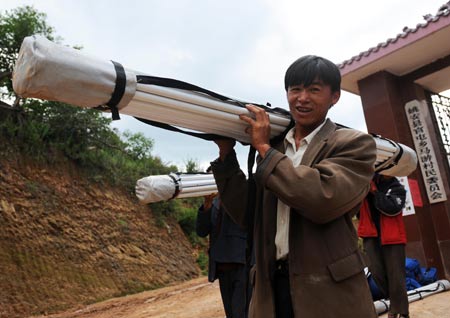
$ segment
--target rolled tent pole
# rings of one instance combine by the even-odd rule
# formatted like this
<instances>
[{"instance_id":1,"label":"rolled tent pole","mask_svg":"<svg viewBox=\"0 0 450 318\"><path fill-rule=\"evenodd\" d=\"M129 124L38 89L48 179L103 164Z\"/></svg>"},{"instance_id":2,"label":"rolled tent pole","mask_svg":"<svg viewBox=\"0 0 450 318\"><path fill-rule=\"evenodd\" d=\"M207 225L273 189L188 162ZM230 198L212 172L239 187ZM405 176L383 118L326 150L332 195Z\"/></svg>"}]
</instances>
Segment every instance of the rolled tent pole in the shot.
<instances>
[{"instance_id":1,"label":"rolled tent pole","mask_svg":"<svg viewBox=\"0 0 450 318\"><path fill-rule=\"evenodd\" d=\"M183 182L183 187L185 188L192 187L196 187L207 186L211 185L211 180L206 180L206 179L204 180L194 180L190 181L188 180Z\"/></svg>"},{"instance_id":2,"label":"rolled tent pole","mask_svg":"<svg viewBox=\"0 0 450 318\"><path fill-rule=\"evenodd\" d=\"M372 134L376 144L377 150L377 158L375 164L375 171L386 176L396 176L398 177L407 176L416 169L418 160L416 152L408 146L398 143L386 138L380 137L382 136Z\"/></svg>"},{"instance_id":3,"label":"rolled tent pole","mask_svg":"<svg viewBox=\"0 0 450 318\"><path fill-rule=\"evenodd\" d=\"M236 113L231 113L210 108L204 107L189 103L155 95L148 94L138 91L137 91L134 99L143 102L147 102L159 105L183 112L187 112L195 114L203 115L208 117L226 121L234 125L241 126L245 126L239 118L239 114L246 114L249 112L245 109L240 107L236 107ZM274 123L271 123L271 129L273 130L273 134L278 134L283 132L286 128L289 123L289 121L284 127Z\"/></svg>"},{"instance_id":4,"label":"rolled tent pole","mask_svg":"<svg viewBox=\"0 0 450 318\"><path fill-rule=\"evenodd\" d=\"M13 87L18 96L62 102L80 107L99 108L104 111L111 111L115 119L119 118L119 113L130 115L142 120L161 123L164 128L186 129L206 135L229 137L246 144L250 143L249 135L245 133L246 123L239 119L240 114L252 115L243 105L248 103L226 97L191 84L175 80L155 77L125 68L117 62L103 60L88 56L76 49L56 44L41 36L32 36L24 38L13 73ZM411 148L380 136L373 135L377 149L377 156L374 168L378 173L393 176L407 176L417 168L417 155ZM275 109L256 104L265 108L269 115L271 130L271 138L281 137L291 125L291 117L287 110ZM190 133L182 130L179 132Z\"/></svg>"},{"instance_id":5,"label":"rolled tent pole","mask_svg":"<svg viewBox=\"0 0 450 318\"><path fill-rule=\"evenodd\" d=\"M209 191L203 191L205 192L188 193L181 193L176 197L179 198L184 198L199 197L209 195L216 193L217 193L217 191L213 192Z\"/></svg>"},{"instance_id":6,"label":"rolled tent pole","mask_svg":"<svg viewBox=\"0 0 450 318\"><path fill-rule=\"evenodd\" d=\"M212 174L199 174L195 175L183 174L177 174L179 176L179 184L173 180L173 177L165 176L149 176L138 180L136 184L136 195L141 203L150 203L178 198L197 197L217 192L217 188L214 178ZM380 159L378 155L375 165L380 173L393 176L401 176L414 170L417 164L417 158L414 151L408 147L404 146L396 146L397 144L390 140L377 136L373 136L378 150L383 149L380 153L388 153ZM410 155L400 157L398 162L395 161L399 154L410 151ZM164 181L156 182L160 179Z\"/></svg>"},{"instance_id":7,"label":"rolled tent pole","mask_svg":"<svg viewBox=\"0 0 450 318\"><path fill-rule=\"evenodd\" d=\"M214 184L210 184L212 185L207 185L191 187L184 187L182 190L183 193L190 193L199 192L201 193L210 191L208 192L212 193L217 192L217 186Z\"/></svg>"},{"instance_id":8,"label":"rolled tent pole","mask_svg":"<svg viewBox=\"0 0 450 318\"><path fill-rule=\"evenodd\" d=\"M160 96L167 97L173 100L186 101L192 104L197 105L203 106L220 111L238 115L243 113L241 109L236 107L235 105L217 101L212 98L208 99L203 96L198 96L195 94L189 94L180 90L174 89L170 89L166 87L162 87L154 85L149 85L137 84L137 91L146 92L151 94ZM278 125L284 128L289 125L290 121L288 118L279 116L275 114L269 114L270 122L274 124Z\"/></svg>"},{"instance_id":9,"label":"rolled tent pole","mask_svg":"<svg viewBox=\"0 0 450 318\"><path fill-rule=\"evenodd\" d=\"M408 296L408 302L410 303L430 296L444 291L450 290L450 282L447 280L439 280L433 283L407 292ZM390 307L390 299L381 299L383 300L378 300L374 302L375 309L378 315L382 314L388 311Z\"/></svg>"},{"instance_id":10,"label":"rolled tent pole","mask_svg":"<svg viewBox=\"0 0 450 318\"><path fill-rule=\"evenodd\" d=\"M194 130L196 126L197 128L201 123L203 132L208 133L213 133L219 135L225 136L245 142L249 142L249 138L241 138L241 133L239 129L235 127L230 127L226 124L220 121L206 116L196 115L186 112L182 113L183 118L180 118L180 113L176 111L164 108L154 104L152 108L147 110L152 112L151 116L146 116L147 112L140 111L138 114L131 111L127 114L140 118L144 117L144 118L160 122L168 123L172 125ZM148 104L142 104L137 101L133 101L133 106L148 106ZM132 110L138 109L137 107Z\"/></svg>"},{"instance_id":11,"label":"rolled tent pole","mask_svg":"<svg viewBox=\"0 0 450 318\"><path fill-rule=\"evenodd\" d=\"M213 174L178 174L172 173L168 175L158 175L145 177L140 179L136 182L135 191L136 195L140 202L144 204L170 200L176 198L183 198L203 196L209 194L217 193L217 188Z\"/></svg>"}]
</instances>

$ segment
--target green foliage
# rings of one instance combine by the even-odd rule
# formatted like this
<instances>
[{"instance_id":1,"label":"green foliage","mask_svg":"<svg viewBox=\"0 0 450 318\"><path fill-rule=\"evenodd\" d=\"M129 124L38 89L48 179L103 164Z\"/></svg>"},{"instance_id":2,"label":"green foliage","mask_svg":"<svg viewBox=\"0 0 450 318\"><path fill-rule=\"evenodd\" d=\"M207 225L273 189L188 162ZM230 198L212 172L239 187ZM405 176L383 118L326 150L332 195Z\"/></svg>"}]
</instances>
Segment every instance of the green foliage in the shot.
<instances>
[{"instance_id":1,"label":"green foliage","mask_svg":"<svg viewBox=\"0 0 450 318\"><path fill-rule=\"evenodd\" d=\"M191 233L195 233L196 231L196 222L198 206L196 209L195 207L189 208L189 207L183 209L183 213L181 213L177 219L180 226L183 230L183 231L189 235Z\"/></svg>"},{"instance_id":2,"label":"green foliage","mask_svg":"<svg viewBox=\"0 0 450 318\"><path fill-rule=\"evenodd\" d=\"M28 6L19 7L10 11L5 11L4 13L0 13L0 88L6 86L8 93L3 93L0 95L7 95L11 96L12 92L11 73L19 52L20 47L24 38L34 34L39 34L46 37L51 40L55 40L53 28L47 25L46 20L46 14L39 12L32 7Z\"/></svg>"},{"instance_id":3,"label":"green foliage","mask_svg":"<svg viewBox=\"0 0 450 318\"><path fill-rule=\"evenodd\" d=\"M181 206L177 200L171 200L167 201L163 201L150 204L151 208L156 219L157 225L161 227L165 224L165 218L168 216L176 216L181 210Z\"/></svg>"},{"instance_id":4,"label":"green foliage","mask_svg":"<svg viewBox=\"0 0 450 318\"><path fill-rule=\"evenodd\" d=\"M115 185L123 186L133 191L136 180L148 175L161 174L177 171L177 167L165 165L159 157L152 156L151 152L154 141L146 138L141 134L132 135L129 131L123 140L110 126L111 120L98 111L91 109L83 109L55 102L42 101L27 99L20 112L6 111L0 120L0 135L23 152L33 156L38 160L50 162L54 160L55 154L60 153L72 160L85 170L90 178L97 181L107 181Z\"/></svg>"},{"instance_id":5,"label":"green foliage","mask_svg":"<svg viewBox=\"0 0 450 318\"><path fill-rule=\"evenodd\" d=\"M199 254L196 261L200 268L203 275L207 275L208 273L208 256L202 249L199 253Z\"/></svg>"},{"instance_id":6,"label":"green foliage","mask_svg":"<svg viewBox=\"0 0 450 318\"><path fill-rule=\"evenodd\" d=\"M196 173L200 172L200 167L199 162L193 159L187 159L189 160L185 161L186 173Z\"/></svg>"},{"instance_id":7,"label":"green foliage","mask_svg":"<svg viewBox=\"0 0 450 318\"><path fill-rule=\"evenodd\" d=\"M138 160L142 159L149 156L153 147L153 141L147 138L141 133L137 133L133 134L128 130L123 133L123 137L126 139L127 145L126 149L131 156Z\"/></svg>"},{"instance_id":8,"label":"green foliage","mask_svg":"<svg viewBox=\"0 0 450 318\"><path fill-rule=\"evenodd\" d=\"M207 243L205 239L198 236L196 232L196 226L197 212L199 208L203 202L203 198L187 198L185 199L179 199L177 200L181 207L176 215L176 218L180 226L185 234L188 238L191 243L194 247L205 247Z\"/></svg>"}]
</instances>

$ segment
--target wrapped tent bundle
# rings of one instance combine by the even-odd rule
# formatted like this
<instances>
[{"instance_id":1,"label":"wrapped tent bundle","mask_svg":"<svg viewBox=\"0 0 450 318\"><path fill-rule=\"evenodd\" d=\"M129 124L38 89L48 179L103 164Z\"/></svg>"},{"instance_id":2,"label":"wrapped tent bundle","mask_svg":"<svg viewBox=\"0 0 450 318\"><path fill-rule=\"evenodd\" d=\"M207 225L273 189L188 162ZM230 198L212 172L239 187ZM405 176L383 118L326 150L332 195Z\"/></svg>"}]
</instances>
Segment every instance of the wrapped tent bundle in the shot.
<instances>
[{"instance_id":1,"label":"wrapped tent bundle","mask_svg":"<svg viewBox=\"0 0 450 318\"><path fill-rule=\"evenodd\" d=\"M87 56L78 50L56 44L39 35L24 38L13 73L13 88L19 96L62 102L76 106L94 108L112 112L113 119L119 119L119 112L132 116L148 124L210 140L225 137L232 138L244 144L250 143L249 136L245 133L246 123L239 119L240 114L251 115L244 106L247 102L238 101L191 84L172 79L151 76L125 68L119 62L105 61ZM375 135L374 137L377 147L377 160L374 168L380 173L393 176L406 176L416 169L417 155L413 150L406 146ZM287 110L251 103L266 109L270 119L272 140L283 137L285 132L292 126L292 120Z\"/></svg>"},{"instance_id":2,"label":"wrapped tent bundle","mask_svg":"<svg viewBox=\"0 0 450 318\"><path fill-rule=\"evenodd\" d=\"M450 281L443 279L430 284L407 292L408 296L408 302L410 303L418 300L422 300L422 299L441 292L450 290ZM390 299L381 299L383 300L378 300L374 302L374 304L377 314L380 315L386 312L390 309Z\"/></svg>"},{"instance_id":3,"label":"wrapped tent bundle","mask_svg":"<svg viewBox=\"0 0 450 318\"><path fill-rule=\"evenodd\" d=\"M180 198L197 197L217 193L217 187L214 178L212 174L176 174L172 173L168 175L159 175L144 177L136 182L135 192L140 202L144 204L165 201L175 198Z\"/></svg>"},{"instance_id":4,"label":"wrapped tent bundle","mask_svg":"<svg viewBox=\"0 0 450 318\"><path fill-rule=\"evenodd\" d=\"M153 203L178 198L198 197L218 192L213 174L176 174L172 173L168 175L157 175L145 177L140 179L136 182L135 191L136 195L141 203ZM408 147L398 144L388 139L377 136L373 136L376 142L377 148L376 170L382 174L394 176L400 176L407 175L414 170L417 164L417 158L414 151ZM406 151L409 152L406 156L401 154Z\"/></svg>"}]
</instances>

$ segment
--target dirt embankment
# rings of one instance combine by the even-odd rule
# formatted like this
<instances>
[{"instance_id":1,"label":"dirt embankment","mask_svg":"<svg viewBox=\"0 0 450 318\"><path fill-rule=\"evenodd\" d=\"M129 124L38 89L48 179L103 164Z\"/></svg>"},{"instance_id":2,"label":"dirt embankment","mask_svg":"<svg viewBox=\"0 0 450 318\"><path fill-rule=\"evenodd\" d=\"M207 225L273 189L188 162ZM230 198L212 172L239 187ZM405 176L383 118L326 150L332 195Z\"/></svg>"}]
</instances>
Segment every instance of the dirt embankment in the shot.
<instances>
[{"instance_id":1,"label":"dirt embankment","mask_svg":"<svg viewBox=\"0 0 450 318\"><path fill-rule=\"evenodd\" d=\"M37 314L52 313L121 295L163 286L175 281L182 281L198 277L199 271L189 243L176 222L168 219L164 226L158 225L149 207L139 205L133 194L110 186L91 182L80 173L73 163L60 162L49 165L37 164L31 160L0 150L0 317L16 318Z\"/></svg>"}]
</instances>

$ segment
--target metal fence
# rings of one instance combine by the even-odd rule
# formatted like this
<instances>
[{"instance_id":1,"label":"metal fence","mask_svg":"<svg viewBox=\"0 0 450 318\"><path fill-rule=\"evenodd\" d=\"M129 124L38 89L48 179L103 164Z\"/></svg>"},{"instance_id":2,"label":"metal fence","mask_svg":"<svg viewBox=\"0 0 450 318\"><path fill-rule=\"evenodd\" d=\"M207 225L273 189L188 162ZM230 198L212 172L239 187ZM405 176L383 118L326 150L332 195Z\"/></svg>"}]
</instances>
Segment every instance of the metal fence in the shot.
<instances>
[{"instance_id":1,"label":"metal fence","mask_svg":"<svg viewBox=\"0 0 450 318\"><path fill-rule=\"evenodd\" d=\"M428 92L429 100L432 110L433 108L432 116L434 120L436 128L439 132L440 137L438 141L441 151L444 151L447 158L450 167L450 98L445 96L430 92Z\"/></svg>"}]
</instances>

